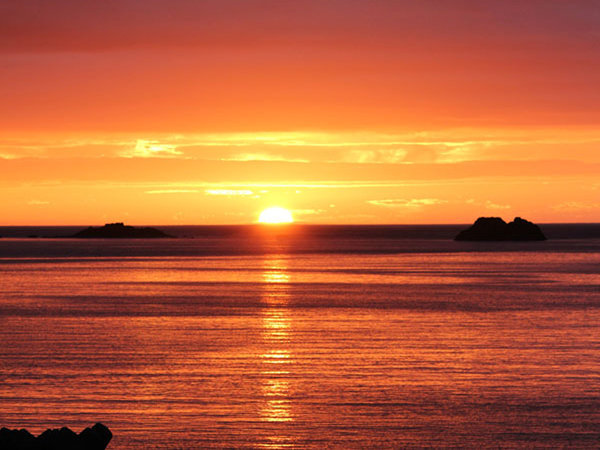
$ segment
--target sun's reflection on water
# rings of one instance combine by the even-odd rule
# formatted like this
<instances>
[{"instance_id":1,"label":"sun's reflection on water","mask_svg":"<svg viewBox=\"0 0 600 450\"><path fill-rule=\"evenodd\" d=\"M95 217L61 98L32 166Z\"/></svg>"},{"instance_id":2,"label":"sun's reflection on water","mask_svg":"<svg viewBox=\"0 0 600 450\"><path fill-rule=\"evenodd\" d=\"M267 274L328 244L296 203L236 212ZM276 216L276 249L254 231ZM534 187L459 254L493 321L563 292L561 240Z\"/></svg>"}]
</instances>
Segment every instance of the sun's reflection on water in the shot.
<instances>
[{"instance_id":1,"label":"sun's reflection on water","mask_svg":"<svg viewBox=\"0 0 600 450\"><path fill-rule=\"evenodd\" d=\"M260 411L260 417L263 422L273 424L294 421L290 396L290 368L294 361L289 347L292 324L291 316L288 306L290 298L289 286L290 278L286 260L281 257L273 257L265 260L262 278L264 285L261 299L264 306L262 313L262 336L264 352L260 355L261 365L263 405ZM280 434L266 437L270 447L277 448L285 447L290 445L290 439L284 435ZM269 429L269 431L283 431L278 428Z\"/></svg>"}]
</instances>

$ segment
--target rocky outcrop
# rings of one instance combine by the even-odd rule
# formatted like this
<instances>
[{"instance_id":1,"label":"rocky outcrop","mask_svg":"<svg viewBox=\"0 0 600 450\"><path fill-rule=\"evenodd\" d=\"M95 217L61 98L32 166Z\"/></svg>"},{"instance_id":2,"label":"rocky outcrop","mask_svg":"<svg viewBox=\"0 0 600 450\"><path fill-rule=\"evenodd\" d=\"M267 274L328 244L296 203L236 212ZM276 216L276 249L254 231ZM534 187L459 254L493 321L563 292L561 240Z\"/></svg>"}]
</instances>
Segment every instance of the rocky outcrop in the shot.
<instances>
[{"instance_id":1,"label":"rocky outcrop","mask_svg":"<svg viewBox=\"0 0 600 450\"><path fill-rule=\"evenodd\" d=\"M123 223L109 223L111 224L106 224L102 227L89 227L70 237L75 238L87 238L112 239L116 238L133 239L142 238L140 239L157 238L167 238L172 237L157 229L149 227L136 227L124 225Z\"/></svg>"},{"instance_id":2,"label":"rocky outcrop","mask_svg":"<svg viewBox=\"0 0 600 450\"><path fill-rule=\"evenodd\" d=\"M542 241L547 239L538 226L517 216L512 222L508 223L498 217L479 217L471 227L460 232L454 239L458 241Z\"/></svg>"},{"instance_id":3,"label":"rocky outcrop","mask_svg":"<svg viewBox=\"0 0 600 450\"><path fill-rule=\"evenodd\" d=\"M56 429L48 429L36 437L24 429L16 430L12 430L5 428L0 429L0 449L29 450L47 450L51 449L72 450L104 450L108 445L112 437L111 431L104 425L98 422L92 427L85 428L81 433L77 434L67 427Z\"/></svg>"}]
</instances>

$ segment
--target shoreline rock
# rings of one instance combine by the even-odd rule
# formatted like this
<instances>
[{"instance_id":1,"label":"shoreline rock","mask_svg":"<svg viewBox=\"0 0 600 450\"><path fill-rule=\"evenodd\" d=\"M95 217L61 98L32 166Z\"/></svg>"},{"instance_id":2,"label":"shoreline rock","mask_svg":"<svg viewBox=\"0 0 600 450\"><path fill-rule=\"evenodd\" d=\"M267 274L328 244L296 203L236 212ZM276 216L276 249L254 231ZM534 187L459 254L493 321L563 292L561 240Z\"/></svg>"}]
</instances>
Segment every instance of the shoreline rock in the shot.
<instances>
[{"instance_id":1,"label":"shoreline rock","mask_svg":"<svg viewBox=\"0 0 600 450\"><path fill-rule=\"evenodd\" d=\"M77 434L67 427L56 429L48 429L36 437L25 429L16 429L0 428L0 449L29 450L63 449L74 450L104 450L108 445L113 436L109 428L101 423L96 423L94 426L85 428L81 433Z\"/></svg>"},{"instance_id":2,"label":"shoreline rock","mask_svg":"<svg viewBox=\"0 0 600 450\"><path fill-rule=\"evenodd\" d=\"M543 241L547 239L539 227L531 222L516 216L512 222L506 223L501 217L479 217L470 228L463 230L457 234L454 240L459 241Z\"/></svg>"},{"instance_id":3,"label":"shoreline rock","mask_svg":"<svg viewBox=\"0 0 600 450\"><path fill-rule=\"evenodd\" d=\"M168 238L173 237L155 228L149 227L136 227L125 225L121 222L117 223L110 223L100 227L89 227L69 237L73 238L90 239L98 238L101 239L145 239Z\"/></svg>"}]
</instances>

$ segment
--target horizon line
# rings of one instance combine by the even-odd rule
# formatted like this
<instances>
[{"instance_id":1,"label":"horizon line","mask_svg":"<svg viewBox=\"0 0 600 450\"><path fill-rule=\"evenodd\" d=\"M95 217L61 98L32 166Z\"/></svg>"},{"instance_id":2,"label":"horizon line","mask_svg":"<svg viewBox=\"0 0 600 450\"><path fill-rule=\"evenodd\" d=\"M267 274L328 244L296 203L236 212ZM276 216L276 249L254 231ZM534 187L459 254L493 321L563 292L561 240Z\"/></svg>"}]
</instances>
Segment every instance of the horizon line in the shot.
<instances>
[{"instance_id":1,"label":"horizon line","mask_svg":"<svg viewBox=\"0 0 600 450\"><path fill-rule=\"evenodd\" d=\"M278 228L294 226L440 226L469 225L473 222L434 223L319 223L299 222L280 224L267 224L255 222L247 223L193 224L162 224L140 223L129 223L121 222L126 225L138 227L176 227L180 226L185 227L230 227L234 226L239 227L252 226L271 227ZM107 224L119 222L104 222L106 223L86 224L14 224L8 225L0 224L0 228L27 227L86 227L103 226ZM533 222L539 225L600 225L600 221L596 222ZM501 217L499 216L479 216L482 217Z\"/></svg>"}]
</instances>

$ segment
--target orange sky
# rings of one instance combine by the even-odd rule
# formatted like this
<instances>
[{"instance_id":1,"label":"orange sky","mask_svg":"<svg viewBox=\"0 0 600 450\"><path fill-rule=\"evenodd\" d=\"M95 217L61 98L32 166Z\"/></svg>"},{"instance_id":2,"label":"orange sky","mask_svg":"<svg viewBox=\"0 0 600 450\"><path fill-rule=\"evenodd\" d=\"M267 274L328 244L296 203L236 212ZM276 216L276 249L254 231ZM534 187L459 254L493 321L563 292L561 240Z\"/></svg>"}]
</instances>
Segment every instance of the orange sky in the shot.
<instances>
[{"instance_id":1,"label":"orange sky","mask_svg":"<svg viewBox=\"0 0 600 450\"><path fill-rule=\"evenodd\" d=\"M466 1L320 0L285 2L278 0L157 0L135 1L31 0L1 2L0 13L0 186L3 213L0 224L96 224L114 220L140 224L252 223L262 209L275 204L292 209L297 220L310 223L466 223L481 215L522 216L538 222L600 222L600 7L595 0Z\"/></svg>"}]
</instances>

